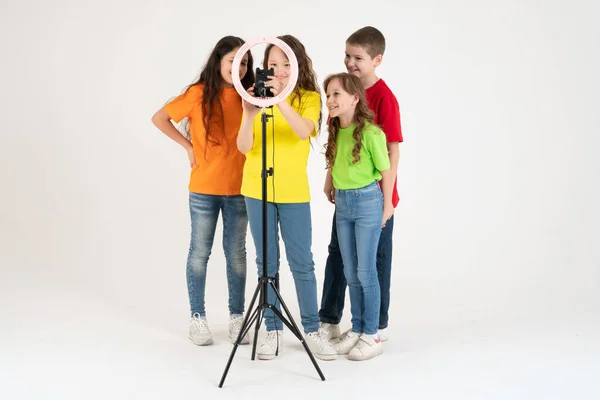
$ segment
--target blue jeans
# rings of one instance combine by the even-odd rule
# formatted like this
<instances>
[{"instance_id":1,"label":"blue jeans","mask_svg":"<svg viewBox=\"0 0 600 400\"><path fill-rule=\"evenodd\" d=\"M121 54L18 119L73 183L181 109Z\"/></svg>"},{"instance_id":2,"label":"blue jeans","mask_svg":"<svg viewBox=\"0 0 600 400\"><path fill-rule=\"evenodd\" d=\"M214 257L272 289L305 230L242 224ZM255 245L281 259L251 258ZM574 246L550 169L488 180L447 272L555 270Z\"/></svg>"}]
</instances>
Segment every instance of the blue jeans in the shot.
<instances>
[{"instance_id":1,"label":"blue jeans","mask_svg":"<svg viewBox=\"0 0 600 400\"><path fill-rule=\"evenodd\" d=\"M191 220L191 240L187 263L187 282L191 313L205 316L205 293L206 273L208 261L212 249L218 217L221 211L223 218L223 245L226 261L226 268L229 298L229 314L243 314L244 310L246 274L247 265L246 260L246 236L248 221L244 199L242 195L226 196L198 194L190 192L189 201Z\"/></svg>"},{"instance_id":2,"label":"blue jeans","mask_svg":"<svg viewBox=\"0 0 600 400\"><path fill-rule=\"evenodd\" d=\"M279 270L280 262L279 239L279 229L280 229L287 256L287 260L291 270L295 285L297 298L300 310L301 322L305 333L317 332L319 323L316 284L313 256L311 251L312 237L310 203L277 203L267 202L267 251L268 257L267 272L269 277L275 277ZM258 275L262 276L263 271L262 210L262 201L246 197L246 203L251 233L256 247ZM283 329L283 324L280 319L275 316L272 310L266 309L265 314L265 324L268 331ZM280 305L276 298L274 291L270 288L268 292L268 302L280 309Z\"/></svg>"},{"instance_id":3,"label":"blue jeans","mask_svg":"<svg viewBox=\"0 0 600 400\"><path fill-rule=\"evenodd\" d=\"M344 265L339 247L335 213L334 213L330 242L328 248L328 255L325 268L321 307L319 312L320 320L325 323L339 324L342 318L345 302L345 295L347 283L343 271ZM394 216L386 222L385 228L381 232L377 252L377 270L381 296L381 301L379 319L379 329L387 328L389 320L390 292L392 263Z\"/></svg>"},{"instance_id":4,"label":"blue jeans","mask_svg":"<svg viewBox=\"0 0 600 400\"><path fill-rule=\"evenodd\" d=\"M367 186L359 189L342 190L336 189L336 218L338 238L344 266L344 273L349 289L351 305L352 323L352 331L356 333L376 334L379 326L380 296L380 290L376 266L377 250L381 229L383 210L383 197L377 181Z\"/></svg>"}]
</instances>

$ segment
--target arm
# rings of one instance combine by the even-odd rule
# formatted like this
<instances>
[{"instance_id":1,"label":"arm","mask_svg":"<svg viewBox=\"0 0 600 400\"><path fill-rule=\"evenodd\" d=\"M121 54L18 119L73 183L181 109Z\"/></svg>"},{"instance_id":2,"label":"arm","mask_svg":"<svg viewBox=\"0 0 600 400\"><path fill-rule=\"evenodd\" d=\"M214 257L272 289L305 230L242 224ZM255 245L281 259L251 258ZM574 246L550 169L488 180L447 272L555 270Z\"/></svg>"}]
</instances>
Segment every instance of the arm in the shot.
<instances>
[{"instance_id":1,"label":"arm","mask_svg":"<svg viewBox=\"0 0 600 400\"><path fill-rule=\"evenodd\" d=\"M162 132L167 136L179 144L185 149L188 154L189 159L191 168L196 166L192 143L188 139L182 135L179 131L173 124L170 117L165 108L162 108L153 115L152 119L152 123Z\"/></svg>"},{"instance_id":2,"label":"arm","mask_svg":"<svg viewBox=\"0 0 600 400\"><path fill-rule=\"evenodd\" d=\"M244 112L242 122L237 138L237 145L238 149L242 154L246 154L252 149L254 142L253 125L255 117L259 113L260 109L242 99ZM252 95L253 86L249 91Z\"/></svg>"},{"instance_id":3,"label":"arm","mask_svg":"<svg viewBox=\"0 0 600 400\"><path fill-rule=\"evenodd\" d=\"M378 122L383 131L385 132L389 157L391 170L393 174L392 183L396 180L397 171L399 160L399 142L403 141L400 119L400 112L398 103L393 93L390 92L384 96L378 108Z\"/></svg>"},{"instance_id":4,"label":"arm","mask_svg":"<svg viewBox=\"0 0 600 400\"><path fill-rule=\"evenodd\" d=\"M384 171L380 171L382 178L383 205L382 229L384 228L387 221L391 218L394 213L394 208L392 202L392 195L395 178L395 175L391 169L388 169Z\"/></svg>"},{"instance_id":5,"label":"arm","mask_svg":"<svg viewBox=\"0 0 600 400\"><path fill-rule=\"evenodd\" d=\"M290 104L285 101L276 104L289 125L299 138L303 140L308 139L315 128L314 122L309 119L304 118L297 113Z\"/></svg>"},{"instance_id":6,"label":"arm","mask_svg":"<svg viewBox=\"0 0 600 400\"><path fill-rule=\"evenodd\" d=\"M324 192L327 198L330 203L335 204L335 187L334 189L333 184L332 173L331 168L328 168L327 170L324 187Z\"/></svg>"},{"instance_id":7,"label":"arm","mask_svg":"<svg viewBox=\"0 0 600 400\"><path fill-rule=\"evenodd\" d=\"M243 154L248 153L252 148L254 143L253 124L254 118L246 114L244 114L242 122L237 138L237 147L239 151Z\"/></svg>"},{"instance_id":8,"label":"arm","mask_svg":"<svg viewBox=\"0 0 600 400\"><path fill-rule=\"evenodd\" d=\"M309 139L312 133L316 129L315 123L310 119L302 117L287 101L283 100L277 104L277 106L289 125L297 136L302 140ZM273 94L276 96L284 90L283 82L270 76L271 80L265 83L265 87L270 87ZM319 104L319 113L320 111L320 102Z\"/></svg>"},{"instance_id":9,"label":"arm","mask_svg":"<svg viewBox=\"0 0 600 400\"><path fill-rule=\"evenodd\" d=\"M382 189L384 192L384 213L382 226L385 227L385 223L393 214L394 210L391 199L394 185L397 175L397 170L400 156L399 151L399 142L403 142L400 120L400 113L398 103L394 95L390 92L383 100L378 109L378 121L386 136L387 149L390 163L390 168L385 175L382 171ZM385 202L385 191L389 191L389 202Z\"/></svg>"},{"instance_id":10,"label":"arm","mask_svg":"<svg viewBox=\"0 0 600 400\"><path fill-rule=\"evenodd\" d=\"M396 180L400 154L399 149L399 142L387 142L387 146L390 163L390 172L393 174L391 179L392 185Z\"/></svg>"},{"instance_id":11,"label":"arm","mask_svg":"<svg viewBox=\"0 0 600 400\"><path fill-rule=\"evenodd\" d=\"M390 157L387 146L390 144L386 142L386 136L379 128L375 128L374 132L365 136L365 144L367 145L372 157L375 167L381 174L382 178L381 183L381 187L383 195L383 205L382 228L384 228L386 223L394 213L394 209L392 201L394 183L395 181L395 174L391 167Z\"/></svg>"}]
</instances>

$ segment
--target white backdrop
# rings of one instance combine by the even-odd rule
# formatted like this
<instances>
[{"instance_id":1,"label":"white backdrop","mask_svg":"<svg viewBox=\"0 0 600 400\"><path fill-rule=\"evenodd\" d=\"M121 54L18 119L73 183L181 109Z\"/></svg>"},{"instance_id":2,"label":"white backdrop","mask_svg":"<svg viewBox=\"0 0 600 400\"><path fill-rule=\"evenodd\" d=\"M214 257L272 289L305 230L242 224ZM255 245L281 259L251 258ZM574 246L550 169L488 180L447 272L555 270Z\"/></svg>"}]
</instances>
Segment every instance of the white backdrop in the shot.
<instances>
[{"instance_id":1,"label":"white backdrop","mask_svg":"<svg viewBox=\"0 0 600 400\"><path fill-rule=\"evenodd\" d=\"M168 329L185 338L188 310L184 268L189 243L188 166L185 152L154 128L150 121L152 114L193 80L217 40L227 34L250 38L265 35L293 34L305 44L321 83L327 74L343 71L344 41L353 31L368 24L379 28L387 38L387 50L379 72L399 99L404 139L398 173L401 202L396 213L392 291L391 327L397 336L416 329L425 337L441 330L460 337L476 336L481 325L503 330L556 332L570 327L596 337L600 329L600 263L597 248L600 231L599 161L594 152L600 147L598 110L598 4L591 1L396 1L274 2L216 2L184 0L27 1L3 0L0 13L3 60L1 66L0 195L0 334L13 339L37 329L23 321L38 316L51 326L54 312L94 314L90 300L159 329ZM316 144L308 162L312 196L313 246L320 295L333 209L322 194L324 158ZM217 238L209 267L207 302L209 321L226 322L226 289L221 241ZM282 263L284 297L298 316L291 276L286 262ZM248 234L249 271L248 290L255 287L254 245Z\"/></svg>"}]
</instances>

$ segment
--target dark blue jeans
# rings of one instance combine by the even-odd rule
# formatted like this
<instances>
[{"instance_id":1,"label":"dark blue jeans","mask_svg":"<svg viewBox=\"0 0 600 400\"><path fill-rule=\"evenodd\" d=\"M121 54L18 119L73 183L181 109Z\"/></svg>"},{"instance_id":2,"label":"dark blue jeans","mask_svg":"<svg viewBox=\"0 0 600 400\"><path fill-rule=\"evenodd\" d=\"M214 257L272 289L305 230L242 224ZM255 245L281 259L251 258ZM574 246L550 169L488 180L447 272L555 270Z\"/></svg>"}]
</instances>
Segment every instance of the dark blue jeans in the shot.
<instances>
[{"instance_id":1,"label":"dark blue jeans","mask_svg":"<svg viewBox=\"0 0 600 400\"><path fill-rule=\"evenodd\" d=\"M321 304L321 308L319 314L320 321L326 323L339 324L342 317L345 301L345 295L347 284L344 274L344 267L338 241L335 213L332 225L332 230L330 243L328 247L329 253L326 264ZM391 273L393 242L392 241L394 221L394 216L392 216L381 233L377 250L377 260L376 264L381 296L381 300L379 320L379 329L384 329L388 327L389 314Z\"/></svg>"}]
</instances>

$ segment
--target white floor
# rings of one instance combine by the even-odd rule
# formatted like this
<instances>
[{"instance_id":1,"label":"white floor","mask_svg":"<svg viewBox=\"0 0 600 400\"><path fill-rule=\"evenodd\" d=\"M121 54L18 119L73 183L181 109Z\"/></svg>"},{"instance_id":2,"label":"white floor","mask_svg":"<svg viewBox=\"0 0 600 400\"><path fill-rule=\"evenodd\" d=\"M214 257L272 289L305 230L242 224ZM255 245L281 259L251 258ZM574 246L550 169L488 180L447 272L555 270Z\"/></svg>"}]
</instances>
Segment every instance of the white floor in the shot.
<instances>
[{"instance_id":1,"label":"white floor","mask_svg":"<svg viewBox=\"0 0 600 400\"><path fill-rule=\"evenodd\" d=\"M554 327L532 319L509 324L500 320L484 319L467 323L405 323L391 326L393 337L387 342L382 356L367 362L352 362L341 357L333 362L318 362L327 379L322 383L298 342L288 335L286 339L287 348L280 358L272 361L250 361L250 346L240 346L223 389L217 387L232 347L227 340L226 317L212 322L216 345L198 348L187 341L187 315L145 314L136 309L123 307L108 300L36 285L10 287L4 282L0 339L0 399L131 399L220 398L285 398L298 399L334 397L344 399L374 399L379 398L426 399L600 399L600 330L595 323L557 321Z\"/></svg>"},{"instance_id":2,"label":"white floor","mask_svg":"<svg viewBox=\"0 0 600 400\"><path fill-rule=\"evenodd\" d=\"M180 0L94 1L2 0L0 7L1 48L5 54L0 73L0 400L240 399L363 400L555 400L600 400L600 166L599 69L599 1L419 1L365 0L272 2L258 16L256 3L238 0L219 2ZM293 34L306 45L319 79L342 69L345 38L362 25L373 25L384 32L388 43L383 64L377 71L399 98L404 139L398 172L401 201L395 216L390 339L382 356L366 362L319 362L327 380L320 381L305 352L288 334L286 350L277 361L250 361L250 347L241 347L223 389L217 388L232 346L227 340L227 295L220 227L211 257L206 297L210 325L217 338L214 347L198 348L187 340L188 309L185 270L190 234L188 199L189 168L186 153L150 124L152 114L194 79L219 36L233 34L252 40L259 35ZM311 191L312 247L319 289L322 283L334 209L322 193L325 174L322 150L328 134L324 124L318 143L312 143L307 168ZM288 266L282 261L282 292L298 323L298 311ZM248 232L248 286L252 291L256 275L253 239ZM260 48L254 48L255 68L261 62Z\"/></svg>"}]
</instances>

